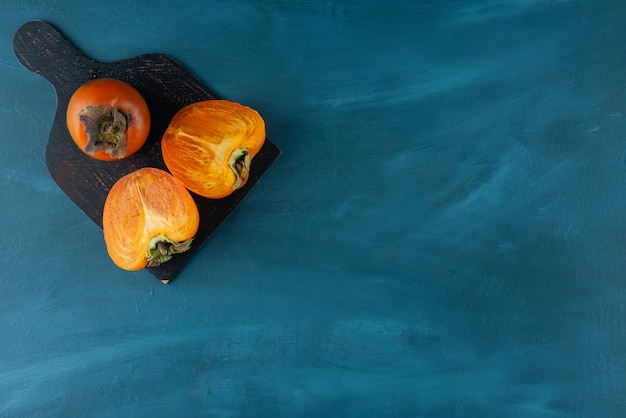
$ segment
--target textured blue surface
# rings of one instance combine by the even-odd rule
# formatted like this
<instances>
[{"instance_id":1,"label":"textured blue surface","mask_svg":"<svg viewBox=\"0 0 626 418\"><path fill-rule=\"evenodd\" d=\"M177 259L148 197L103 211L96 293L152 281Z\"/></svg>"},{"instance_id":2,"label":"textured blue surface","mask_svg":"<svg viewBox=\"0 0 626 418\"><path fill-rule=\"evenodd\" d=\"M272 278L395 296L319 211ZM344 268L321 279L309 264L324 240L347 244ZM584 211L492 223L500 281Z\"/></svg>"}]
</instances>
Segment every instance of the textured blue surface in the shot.
<instances>
[{"instance_id":1,"label":"textured blue surface","mask_svg":"<svg viewBox=\"0 0 626 418\"><path fill-rule=\"evenodd\" d=\"M0 233L3 249L0 261L0 416L408 417L619 417L626 411L626 68L626 6L619 0L319 1L240 1L112 2L23 0L0 13L0 191ZM118 270L107 257L100 230L58 190L45 169L44 150L55 109L55 94L48 82L26 71L14 57L10 42L21 23L37 18L49 21L91 58L108 62L155 51L173 56L219 95L252 106L266 117L269 135L284 153L261 182L173 282L166 287L146 272L129 273Z\"/></svg>"}]
</instances>

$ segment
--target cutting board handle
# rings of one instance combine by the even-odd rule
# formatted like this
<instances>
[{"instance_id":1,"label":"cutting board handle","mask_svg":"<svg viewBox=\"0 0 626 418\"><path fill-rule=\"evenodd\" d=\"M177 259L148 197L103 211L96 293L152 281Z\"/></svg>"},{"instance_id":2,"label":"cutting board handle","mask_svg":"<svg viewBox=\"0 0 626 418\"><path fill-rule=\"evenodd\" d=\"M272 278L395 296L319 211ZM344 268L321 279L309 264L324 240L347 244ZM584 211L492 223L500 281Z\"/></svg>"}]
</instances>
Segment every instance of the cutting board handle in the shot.
<instances>
[{"instance_id":1,"label":"cutting board handle","mask_svg":"<svg viewBox=\"0 0 626 418\"><path fill-rule=\"evenodd\" d=\"M25 68L32 72L45 78L55 87L68 85L79 85L86 80L73 80L69 78L76 73L64 71L63 68L73 68L79 66L95 69L99 63L87 57L72 45L69 41L47 22L39 20L33 20L22 25L15 34L13 44L15 55Z\"/></svg>"}]
</instances>

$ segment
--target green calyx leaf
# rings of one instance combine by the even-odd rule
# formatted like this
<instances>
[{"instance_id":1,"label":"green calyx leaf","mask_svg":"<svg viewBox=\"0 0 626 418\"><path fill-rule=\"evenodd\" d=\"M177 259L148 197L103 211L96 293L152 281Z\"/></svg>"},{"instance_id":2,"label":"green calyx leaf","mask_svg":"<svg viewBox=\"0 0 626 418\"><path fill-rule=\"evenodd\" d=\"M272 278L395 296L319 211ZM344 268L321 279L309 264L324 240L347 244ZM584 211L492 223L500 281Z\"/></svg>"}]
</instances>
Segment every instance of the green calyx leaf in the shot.
<instances>
[{"instance_id":1,"label":"green calyx leaf","mask_svg":"<svg viewBox=\"0 0 626 418\"><path fill-rule=\"evenodd\" d=\"M246 148L242 149L237 149L230 155L229 160L229 165L233 171L236 177L236 180L233 186L233 190L236 190L242 187L248 180L251 162L250 151Z\"/></svg>"},{"instance_id":2,"label":"green calyx leaf","mask_svg":"<svg viewBox=\"0 0 626 418\"><path fill-rule=\"evenodd\" d=\"M146 256L147 262L147 267L156 267L171 259L174 254L178 254L187 251L191 246L193 238L185 241L176 243L172 241L164 235L159 234L151 239L149 243Z\"/></svg>"}]
</instances>

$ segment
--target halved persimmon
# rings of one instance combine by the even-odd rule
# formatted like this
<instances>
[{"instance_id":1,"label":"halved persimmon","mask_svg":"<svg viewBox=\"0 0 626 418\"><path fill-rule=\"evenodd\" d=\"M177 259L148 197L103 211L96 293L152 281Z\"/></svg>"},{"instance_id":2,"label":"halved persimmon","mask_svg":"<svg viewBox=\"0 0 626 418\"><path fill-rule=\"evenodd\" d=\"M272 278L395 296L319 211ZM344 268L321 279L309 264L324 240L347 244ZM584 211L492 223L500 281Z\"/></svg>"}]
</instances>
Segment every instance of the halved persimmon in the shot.
<instances>
[{"instance_id":1,"label":"halved persimmon","mask_svg":"<svg viewBox=\"0 0 626 418\"><path fill-rule=\"evenodd\" d=\"M132 271L157 266L169 260L175 254L188 250L199 226L199 213L196 204L188 190L170 174L160 169L145 167L124 176L117 181L108 193L103 210L103 230L107 251L114 263L120 268Z\"/></svg>"},{"instance_id":2,"label":"halved persimmon","mask_svg":"<svg viewBox=\"0 0 626 418\"><path fill-rule=\"evenodd\" d=\"M161 146L164 161L169 171L191 191L201 196L214 199L224 198L245 185L248 179L251 162L263 145L266 137L265 122L258 112L249 107L226 100L208 100L194 103L183 108L175 114L163 136Z\"/></svg>"},{"instance_id":3,"label":"halved persimmon","mask_svg":"<svg viewBox=\"0 0 626 418\"><path fill-rule=\"evenodd\" d=\"M148 106L140 93L131 85L120 80L108 78L101 78L91 80L79 87L73 94L69 101L66 113L66 124L71 137L78 147L86 154L95 159L106 161L114 161L129 157L138 151L145 143L149 134L151 122Z\"/></svg>"}]
</instances>

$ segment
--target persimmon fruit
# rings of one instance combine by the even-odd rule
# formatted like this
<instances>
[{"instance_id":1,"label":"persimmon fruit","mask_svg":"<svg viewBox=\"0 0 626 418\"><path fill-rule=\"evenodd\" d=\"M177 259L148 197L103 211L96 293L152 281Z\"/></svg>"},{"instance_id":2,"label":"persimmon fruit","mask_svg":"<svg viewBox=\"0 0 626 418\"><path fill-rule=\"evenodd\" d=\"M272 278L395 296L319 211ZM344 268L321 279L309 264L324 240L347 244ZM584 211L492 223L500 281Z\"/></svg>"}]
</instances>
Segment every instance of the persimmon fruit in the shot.
<instances>
[{"instance_id":1,"label":"persimmon fruit","mask_svg":"<svg viewBox=\"0 0 626 418\"><path fill-rule=\"evenodd\" d=\"M97 78L89 81L81 86L74 92L69 101L66 113L66 124L71 137L78 147L86 154L96 159L106 161L113 161L126 158L137 152L145 143L149 134L151 122L149 109L142 95L131 85L121 80L109 78Z\"/></svg>"},{"instance_id":2,"label":"persimmon fruit","mask_svg":"<svg viewBox=\"0 0 626 418\"><path fill-rule=\"evenodd\" d=\"M161 148L164 161L169 171L191 191L203 197L214 199L224 198L245 185L248 179L252 160L262 147L266 138L265 122L257 111L249 107L226 100L207 100L193 103L179 110L173 117L162 138Z\"/></svg>"},{"instance_id":3,"label":"persimmon fruit","mask_svg":"<svg viewBox=\"0 0 626 418\"><path fill-rule=\"evenodd\" d=\"M132 271L140 270L146 267L155 267L171 259L173 255L188 250L199 226L199 213L196 203L184 185L164 170L150 167L144 167L122 177L115 183L108 193L104 206L102 219L104 238L108 254L115 264L122 269Z\"/></svg>"}]
</instances>

